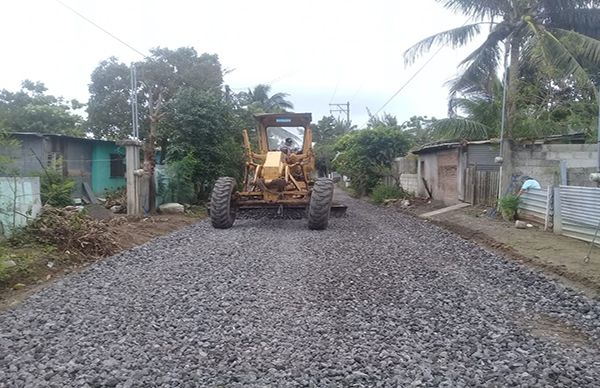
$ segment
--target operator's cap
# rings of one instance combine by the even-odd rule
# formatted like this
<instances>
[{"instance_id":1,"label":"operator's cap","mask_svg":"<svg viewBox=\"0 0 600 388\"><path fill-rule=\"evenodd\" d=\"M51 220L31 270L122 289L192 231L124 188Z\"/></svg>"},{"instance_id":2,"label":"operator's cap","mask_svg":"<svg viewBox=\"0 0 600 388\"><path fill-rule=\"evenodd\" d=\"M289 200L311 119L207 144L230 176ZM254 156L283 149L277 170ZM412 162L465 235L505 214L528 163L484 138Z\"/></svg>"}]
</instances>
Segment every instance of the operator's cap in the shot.
<instances>
[{"instance_id":1,"label":"operator's cap","mask_svg":"<svg viewBox=\"0 0 600 388\"><path fill-rule=\"evenodd\" d=\"M286 138L285 141L286 144L292 144L293 142L292 138Z\"/></svg>"}]
</instances>

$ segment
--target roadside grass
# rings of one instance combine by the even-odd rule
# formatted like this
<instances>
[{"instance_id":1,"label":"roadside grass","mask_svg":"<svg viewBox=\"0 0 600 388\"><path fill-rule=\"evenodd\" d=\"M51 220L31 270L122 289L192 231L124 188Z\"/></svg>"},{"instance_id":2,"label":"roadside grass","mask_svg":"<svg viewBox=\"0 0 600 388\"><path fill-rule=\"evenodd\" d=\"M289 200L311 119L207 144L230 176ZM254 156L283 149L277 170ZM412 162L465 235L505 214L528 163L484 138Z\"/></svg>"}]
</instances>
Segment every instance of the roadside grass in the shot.
<instances>
[{"instance_id":1,"label":"roadside grass","mask_svg":"<svg viewBox=\"0 0 600 388\"><path fill-rule=\"evenodd\" d=\"M411 198L412 196L408 193L398 186L392 186L384 184L380 184L375 187L370 195L371 200L376 204L383 204L387 200L398 200L402 199Z\"/></svg>"},{"instance_id":2,"label":"roadside grass","mask_svg":"<svg viewBox=\"0 0 600 388\"><path fill-rule=\"evenodd\" d=\"M7 288L12 288L23 283L29 283L41 280L40 277L45 277L47 272L54 266L58 258L56 249L52 246L30 241L18 242L14 238L0 242L0 289Z\"/></svg>"}]
</instances>

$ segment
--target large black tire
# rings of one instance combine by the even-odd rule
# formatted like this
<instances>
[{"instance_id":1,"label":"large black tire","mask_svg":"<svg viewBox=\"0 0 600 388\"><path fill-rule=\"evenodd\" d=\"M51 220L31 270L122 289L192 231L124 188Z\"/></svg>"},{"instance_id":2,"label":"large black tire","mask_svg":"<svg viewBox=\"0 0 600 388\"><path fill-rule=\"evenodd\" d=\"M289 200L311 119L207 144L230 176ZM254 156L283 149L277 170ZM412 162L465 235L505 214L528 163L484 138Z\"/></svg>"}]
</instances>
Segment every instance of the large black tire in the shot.
<instances>
[{"instance_id":1,"label":"large black tire","mask_svg":"<svg viewBox=\"0 0 600 388\"><path fill-rule=\"evenodd\" d=\"M210 215L212 226L219 229L224 229L231 228L236 218L236 208L233 202L233 195L236 189L236 182L234 178L228 177L220 177L215 183L211 194Z\"/></svg>"},{"instance_id":2,"label":"large black tire","mask_svg":"<svg viewBox=\"0 0 600 388\"><path fill-rule=\"evenodd\" d=\"M308 227L312 230L323 230L327 228L332 204L334 189L334 184L332 180L328 178L317 178L313 187L308 210Z\"/></svg>"}]
</instances>

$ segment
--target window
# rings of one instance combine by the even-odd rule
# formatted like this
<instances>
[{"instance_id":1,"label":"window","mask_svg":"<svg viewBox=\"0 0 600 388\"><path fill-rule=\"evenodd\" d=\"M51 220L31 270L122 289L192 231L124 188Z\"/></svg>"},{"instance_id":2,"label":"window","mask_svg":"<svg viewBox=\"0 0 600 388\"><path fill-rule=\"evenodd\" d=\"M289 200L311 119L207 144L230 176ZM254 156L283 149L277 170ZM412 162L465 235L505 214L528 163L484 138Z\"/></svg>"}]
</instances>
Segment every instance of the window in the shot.
<instances>
[{"instance_id":1,"label":"window","mask_svg":"<svg viewBox=\"0 0 600 388\"><path fill-rule=\"evenodd\" d=\"M273 151L278 149L282 145L283 145L286 139L292 139L292 149L300 150L303 146L304 134L305 129L302 127L267 127L267 133L269 150Z\"/></svg>"},{"instance_id":2,"label":"window","mask_svg":"<svg viewBox=\"0 0 600 388\"><path fill-rule=\"evenodd\" d=\"M63 157L61 153L57 152L49 152L47 155L46 166L49 170L57 172L62 173L63 167Z\"/></svg>"},{"instance_id":3,"label":"window","mask_svg":"<svg viewBox=\"0 0 600 388\"><path fill-rule=\"evenodd\" d=\"M110 178L121 178L125 176L125 165L124 156L120 154L116 153L110 153Z\"/></svg>"}]
</instances>

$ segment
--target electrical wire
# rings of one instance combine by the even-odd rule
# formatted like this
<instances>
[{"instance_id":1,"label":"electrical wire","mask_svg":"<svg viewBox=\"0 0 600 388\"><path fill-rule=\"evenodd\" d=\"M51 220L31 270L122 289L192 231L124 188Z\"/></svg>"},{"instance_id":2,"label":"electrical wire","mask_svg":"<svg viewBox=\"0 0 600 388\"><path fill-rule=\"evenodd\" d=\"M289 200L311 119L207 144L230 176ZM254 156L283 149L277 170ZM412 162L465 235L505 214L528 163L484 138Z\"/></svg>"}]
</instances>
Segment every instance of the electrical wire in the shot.
<instances>
[{"instance_id":1,"label":"electrical wire","mask_svg":"<svg viewBox=\"0 0 600 388\"><path fill-rule=\"evenodd\" d=\"M330 99L329 104L331 105L337 93L339 85L339 79L338 82L337 82L333 93Z\"/></svg>"},{"instance_id":2,"label":"electrical wire","mask_svg":"<svg viewBox=\"0 0 600 388\"><path fill-rule=\"evenodd\" d=\"M144 58L148 58L148 55L142 52L126 42L118 37L114 34L99 25L73 8L66 4L60 0L55 0L55 1L75 14L95 27L111 37L112 38L130 49Z\"/></svg>"},{"instance_id":3,"label":"electrical wire","mask_svg":"<svg viewBox=\"0 0 600 388\"><path fill-rule=\"evenodd\" d=\"M445 46L441 45L427 61L402 85L383 105L377 110L373 116L377 116L390 102L416 78L434 58L442 51ZM466 20L461 27L464 27L470 20Z\"/></svg>"},{"instance_id":4,"label":"electrical wire","mask_svg":"<svg viewBox=\"0 0 600 388\"><path fill-rule=\"evenodd\" d=\"M403 90L422 72L425 68L442 50L445 46L440 46L436 52L412 75L389 99L375 112L374 117L378 114Z\"/></svg>"}]
</instances>

